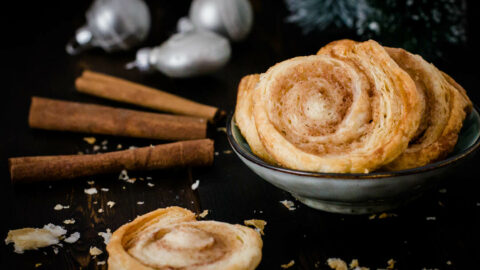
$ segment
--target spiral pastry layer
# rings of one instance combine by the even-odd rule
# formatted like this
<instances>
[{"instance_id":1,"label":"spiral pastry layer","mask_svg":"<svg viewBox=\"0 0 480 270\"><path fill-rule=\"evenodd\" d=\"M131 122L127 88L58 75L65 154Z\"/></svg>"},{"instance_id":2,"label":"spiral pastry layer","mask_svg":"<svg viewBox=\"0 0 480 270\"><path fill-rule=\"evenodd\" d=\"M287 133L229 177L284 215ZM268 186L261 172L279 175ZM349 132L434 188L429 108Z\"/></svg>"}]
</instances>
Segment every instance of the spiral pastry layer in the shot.
<instances>
[{"instance_id":1,"label":"spiral pastry layer","mask_svg":"<svg viewBox=\"0 0 480 270\"><path fill-rule=\"evenodd\" d=\"M422 112L421 123L414 137L411 141L409 147L396 159L391 163L384 167L389 170L398 170L418 167L443 158L452 151L457 141L459 132L466 115L472 108L472 104L463 88L454 81L451 77L437 69L435 66L425 61L421 56L412 54L402 49L396 48L385 48L389 54L401 68L405 70L415 82L417 90L422 97L424 108Z\"/></svg>"},{"instance_id":2,"label":"spiral pastry layer","mask_svg":"<svg viewBox=\"0 0 480 270\"><path fill-rule=\"evenodd\" d=\"M213 269L240 270L255 269L261 259L262 241L258 233L248 227L213 221L196 221L193 213L188 210L177 207L162 208L139 217L130 223L124 225L114 232L107 248L109 255L109 269L138 269L142 270L153 269L171 270L175 269L190 270L208 270Z\"/></svg>"},{"instance_id":3,"label":"spiral pastry layer","mask_svg":"<svg viewBox=\"0 0 480 270\"><path fill-rule=\"evenodd\" d=\"M253 114L253 94L260 79L260 74L254 74L243 77L238 86L237 101L235 112L235 120L242 134L245 138L254 154L266 161L273 164L276 163L264 147L258 135L255 124Z\"/></svg>"},{"instance_id":4,"label":"spiral pastry layer","mask_svg":"<svg viewBox=\"0 0 480 270\"><path fill-rule=\"evenodd\" d=\"M309 171L352 173L362 173L371 171L397 158L407 147L419 126L421 113L420 98L412 80L389 56L382 46L373 41L358 43L351 41L341 41L330 44L321 50L318 55L293 58L275 65L262 75L253 93L253 117L257 133L263 147L278 164L293 169Z\"/></svg>"}]
</instances>

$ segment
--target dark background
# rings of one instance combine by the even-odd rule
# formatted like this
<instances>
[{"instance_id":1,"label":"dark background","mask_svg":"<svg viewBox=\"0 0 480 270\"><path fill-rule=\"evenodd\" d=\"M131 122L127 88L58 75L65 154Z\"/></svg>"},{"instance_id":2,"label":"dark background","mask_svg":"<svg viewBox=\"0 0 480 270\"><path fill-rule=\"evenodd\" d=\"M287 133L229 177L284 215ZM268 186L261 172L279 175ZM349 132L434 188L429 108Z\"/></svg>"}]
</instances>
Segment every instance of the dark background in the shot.
<instances>
[{"instance_id":1,"label":"dark background","mask_svg":"<svg viewBox=\"0 0 480 270\"><path fill-rule=\"evenodd\" d=\"M210 135L219 153L212 168L178 170L165 172L130 172L130 177L153 176L154 188L141 181L131 184L119 181L117 175L101 175L77 180L14 186L10 184L7 163L7 157L30 155L69 154L92 151L92 147L81 139L86 135L50 131L32 130L28 128L27 117L31 96L36 96L128 107L77 93L74 89L73 80L86 68L122 77L224 109L230 112L234 109L237 84L242 76L252 73L261 73L275 63L294 56L312 54L329 41L344 37L341 32L327 35L315 34L304 36L298 27L284 21L288 13L282 1L254 1L255 23L252 33L246 41L233 45L232 59L225 68L212 75L194 79L174 80L160 74L146 75L123 69L123 65L134 58L134 51L109 55L97 49L74 57L66 55L64 47L76 29L84 23L84 13L91 1L50 1L12 2L13 6L2 8L2 34L1 51L2 67L0 149L0 177L1 217L0 238L4 239L9 229L28 227L40 227L48 223L61 224L64 219L75 218L76 224L65 226L69 233L77 231L81 233L81 239L75 244L64 244L57 256L50 247L20 255L13 252L13 246L0 245L1 259L0 269L32 269L36 263L42 263L42 269L98 269L96 261L107 260L106 252L93 261L88 253L89 246L96 246L105 251L103 239L96 234L109 228L114 230L131 219L160 207L179 205L197 212L207 209L211 212L206 218L240 224L246 219L259 218L267 221L264 239L263 259L258 269L279 269L281 265L295 259L294 269L328 269L325 263L327 258L338 257L348 261L357 257L361 264L372 269L385 268L390 257L396 260L398 269L472 269L478 267L480 201L478 177L478 156L458 170L455 176L438 187L447 189L445 194L434 190L406 207L392 211L399 216L380 220L369 220L368 216L349 216L326 213L311 209L296 202L297 210L289 211L278 202L285 199L294 200L289 194L274 187L257 177L232 154L223 154L229 147L224 133L213 130ZM478 12L476 0L467 3L468 40L465 45L456 47L444 53L445 57L433 60L436 65L451 75L466 88L474 104L480 104L477 30ZM177 0L173 1L150 1L154 26L149 39L144 45L157 45L173 33L178 18L187 14L190 1ZM103 136L95 136L98 143L108 138L108 150L114 150L117 144L142 146L162 142ZM94 180L99 193L93 196L85 195L83 189L88 187L87 180ZM57 203L70 205L70 209L54 212L53 208ZM195 192L189 187L196 179L200 179L200 186ZM105 205L110 199L117 204L111 209ZM101 187L108 187L110 192L100 192ZM429 216L437 217L435 221L426 221ZM106 211L101 214L96 211L101 207ZM136 201L145 201L145 205L137 205Z\"/></svg>"}]
</instances>

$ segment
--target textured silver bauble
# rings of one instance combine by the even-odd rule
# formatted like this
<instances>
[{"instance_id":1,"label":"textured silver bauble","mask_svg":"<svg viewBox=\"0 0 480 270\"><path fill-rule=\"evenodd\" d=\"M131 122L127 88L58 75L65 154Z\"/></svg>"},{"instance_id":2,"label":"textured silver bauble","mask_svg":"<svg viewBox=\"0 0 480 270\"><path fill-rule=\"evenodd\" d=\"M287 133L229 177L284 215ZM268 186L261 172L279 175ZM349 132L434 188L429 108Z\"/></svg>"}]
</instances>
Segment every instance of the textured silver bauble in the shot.
<instances>
[{"instance_id":1,"label":"textured silver bauble","mask_svg":"<svg viewBox=\"0 0 480 270\"><path fill-rule=\"evenodd\" d=\"M147 37L150 27L150 13L147 5L141 0L96 0L88 10L86 14L87 23L77 31L75 38L66 47L67 52L71 54L76 54L86 49L93 47L100 47L109 52L121 50L127 50L137 45Z\"/></svg>"},{"instance_id":2,"label":"textured silver bauble","mask_svg":"<svg viewBox=\"0 0 480 270\"><path fill-rule=\"evenodd\" d=\"M193 23L197 28L212 31L225 36L234 41L239 41L245 38L250 31L253 23L253 15L252 8L248 0L194 0L190 8L189 16Z\"/></svg>"},{"instance_id":3,"label":"textured silver bauble","mask_svg":"<svg viewBox=\"0 0 480 270\"><path fill-rule=\"evenodd\" d=\"M224 66L229 60L231 53L230 45L227 39L219 35L212 32L200 30L193 30L175 34L168 40L159 46L154 48L145 48L138 51L136 61L127 65L128 68L135 67L143 71L155 69L170 77L181 78L190 77L207 74L217 70Z\"/></svg>"}]
</instances>

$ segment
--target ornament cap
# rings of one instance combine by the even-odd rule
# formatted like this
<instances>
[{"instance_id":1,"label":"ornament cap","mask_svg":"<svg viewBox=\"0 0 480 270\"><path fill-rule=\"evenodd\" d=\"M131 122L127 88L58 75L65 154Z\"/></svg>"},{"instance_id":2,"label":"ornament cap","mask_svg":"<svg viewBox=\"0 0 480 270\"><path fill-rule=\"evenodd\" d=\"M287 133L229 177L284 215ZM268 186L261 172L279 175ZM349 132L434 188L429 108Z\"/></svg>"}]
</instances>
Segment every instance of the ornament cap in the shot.
<instances>
[{"instance_id":1,"label":"ornament cap","mask_svg":"<svg viewBox=\"0 0 480 270\"><path fill-rule=\"evenodd\" d=\"M126 64L125 68L127 69L131 69L136 68L143 72L147 72L152 70L152 67L150 63L150 56L152 49L150 48L143 48L139 50L138 50L136 54L136 58L135 61L130 62Z\"/></svg>"},{"instance_id":2,"label":"ornament cap","mask_svg":"<svg viewBox=\"0 0 480 270\"><path fill-rule=\"evenodd\" d=\"M66 46L66 50L68 54L72 55L76 55L85 50L89 48L93 47L93 35L92 33L87 26L83 26L76 31L76 33L75 37L68 42Z\"/></svg>"}]
</instances>

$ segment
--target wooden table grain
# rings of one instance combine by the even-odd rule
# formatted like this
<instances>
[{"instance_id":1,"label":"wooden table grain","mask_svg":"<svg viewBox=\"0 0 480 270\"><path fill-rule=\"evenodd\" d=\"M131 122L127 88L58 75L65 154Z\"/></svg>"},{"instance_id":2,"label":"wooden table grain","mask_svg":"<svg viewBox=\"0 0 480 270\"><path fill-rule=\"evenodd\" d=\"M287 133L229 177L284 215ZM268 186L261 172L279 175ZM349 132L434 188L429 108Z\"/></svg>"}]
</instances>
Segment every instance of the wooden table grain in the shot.
<instances>
[{"instance_id":1,"label":"wooden table grain","mask_svg":"<svg viewBox=\"0 0 480 270\"><path fill-rule=\"evenodd\" d=\"M246 41L233 44L231 60L225 68L209 76L181 80L171 79L159 74L144 74L124 69L124 64L134 58L134 51L108 55L98 49L75 56L68 56L64 49L65 44L83 22L89 1L18 3L3 18L4 28L1 53L3 64L1 98L0 159L1 237L5 238L9 229L42 226L49 223L60 225L66 219L76 219L74 224L64 225L69 233L80 232L80 240L73 244L64 243L57 255L51 247L15 254L12 245L0 245L1 269L32 269L40 262L38 269L106 269L107 265L97 264L108 259L103 240L97 233L113 230L138 216L161 207L178 205L199 213L207 208L210 212L206 219L237 223L254 218L266 220L263 259L258 269L281 269L280 265L294 259L295 265L291 269L329 269L325 262L329 258L356 259L371 269L386 268L388 259L396 260L396 269L473 269L479 254L479 231L480 203L478 175L478 156L458 169L456 176L407 206L393 212L396 216L384 219L371 219L367 216L348 216L321 212L302 205L287 193L270 185L251 172L230 150L224 131L218 129L224 122L210 129L209 137L215 140L215 159L213 167L165 171L129 172L129 176L138 179L133 184L120 181L117 174L100 175L72 180L21 185L10 185L7 163L7 157L31 155L68 154L93 151L93 146L82 140L87 134L34 130L28 128L27 117L31 95L139 109L135 107L80 94L74 90L74 79L86 68L125 78L224 109L229 113L233 110L236 97L236 87L241 77L247 74L263 72L274 63L294 56L312 54L321 46L334 39L346 37L340 33L328 36L302 36L299 29L284 20L287 13L282 1L253 1L256 18L254 29ZM466 64L479 58L474 48L478 44L472 39L465 50L454 50L435 62L465 86L475 104L480 104L478 85L479 67ZM173 33L176 21L188 12L189 0L150 1L154 25L151 36L145 46L157 45ZM107 139L106 148L99 151L114 151L120 143L123 149L132 146L146 146L159 141L102 136L95 136L98 144ZM297 209L289 212L279 201L293 200ZM99 247L104 253L94 258L88 254L91 246ZM96 186L98 194L86 195L84 189ZM69 205L68 209L57 211L53 209L56 204ZM199 188L192 191L191 184L200 180ZM112 208L106 205L108 201L116 202Z\"/></svg>"}]
</instances>

